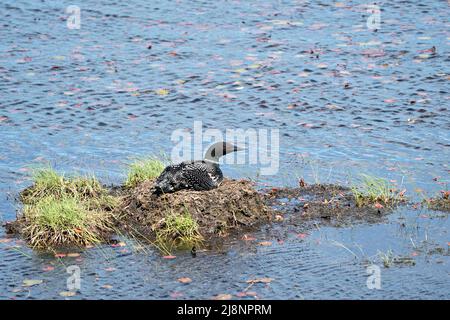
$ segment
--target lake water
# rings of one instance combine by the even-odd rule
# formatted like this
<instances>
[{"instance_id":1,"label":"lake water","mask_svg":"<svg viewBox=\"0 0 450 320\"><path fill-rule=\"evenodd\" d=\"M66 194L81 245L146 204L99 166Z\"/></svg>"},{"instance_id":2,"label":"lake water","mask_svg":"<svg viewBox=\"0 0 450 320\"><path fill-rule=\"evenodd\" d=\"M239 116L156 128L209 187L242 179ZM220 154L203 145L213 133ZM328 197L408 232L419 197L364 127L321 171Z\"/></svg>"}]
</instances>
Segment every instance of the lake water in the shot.
<instances>
[{"instance_id":1,"label":"lake water","mask_svg":"<svg viewBox=\"0 0 450 320\"><path fill-rule=\"evenodd\" d=\"M125 177L127 163L137 156L172 152L171 133L176 129L193 130L194 121L202 121L204 128L280 129L280 168L276 175L258 177L258 165L223 165L224 175L235 178L250 177L273 186L296 186L299 176L310 182L348 183L364 172L397 182L414 202L448 188L450 147L449 2L435 0L386 2L381 5L380 26L376 31L366 26L371 15L364 1L159 1L156 5L150 1L79 1L81 29L67 28L66 1L3 1L0 5L0 218L5 221L14 219L19 205L14 199L20 190L29 185L29 167L50 162L59 172L93 172L105 183L120 184ZM234 298L254 299L238 295L248 287L247 280L265 277L274 278L268 285L258 283L249 288L261 299L375 298L380 299L411 298L450 299L449 214L406 206L391 214L384 223L336 228L319 226L302 237L303 228L285 223L267 226L251 235L256 241L230 240L221 251L199 252L195 259L188 252L168 261L151 248L136 252L128 239L125 247L105 246L86 250L78 257L57 258L30 250L20 239L7 239L3 227L0 231L0 299L62 298L59 293L66 290L67 266L78 265L81 271L81 290L73 299L96 299L209 298L218 294L232 294ZM379 257L390 250L397 256L413 258L415 265L396 264L385 269ZM381 268L381 289L367 288L367 265L373 263ZM24 279L44 280L42 284L22 288ZM180 276L193 279L189 285L178 283ZM257 245L262 241L272 241L272 246Z\"/></svg>"}]
</instances>

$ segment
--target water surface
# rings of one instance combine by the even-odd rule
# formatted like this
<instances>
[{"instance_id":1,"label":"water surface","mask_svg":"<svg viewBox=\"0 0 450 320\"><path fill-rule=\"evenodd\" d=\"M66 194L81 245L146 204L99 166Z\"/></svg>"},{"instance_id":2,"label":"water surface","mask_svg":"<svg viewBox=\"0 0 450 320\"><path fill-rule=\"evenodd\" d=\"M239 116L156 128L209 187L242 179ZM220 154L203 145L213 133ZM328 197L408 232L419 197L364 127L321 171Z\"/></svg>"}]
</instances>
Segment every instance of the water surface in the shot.
<instances>
[{"instance_id":1,"label":"water surface","mask_svg":"<svg viewBox=\"0 0 450 320\"><path fill-rule=\"evenodd\" d=\"M14 199L20 190L29 185L29 166L50 162L58 170L68 172L95 172L104 183L120 183L125 177L126 165L133 157L171 151L170 135L174 129L192 130L194 120L202 121L205 128L280 128L280 169L277 175L258 177L263 184L294 186L300 176L308 181L347 183L363 172L385 177L402 185L414 201L448 188L450 147L449 76L449 4L445 1L405 1L381 4L381 27L376 32L367 28L368 13L364 1L176 1L125 1L81 1L81 30L69 30L66 25L66 6L73 3L62 1L5 1L0 4L0 211L3 220L14 220L18 204ZM274 278L270 285L256 284L251 288L261 298L290 299L313 298L450 298L448 243L449 222L447 214L407 207L394 213L383 223L372 225L359 224L345 228L318 227L299 238L302 228L287 224L269 226L254 234L255 241L232 240L221 252L200 252L195 259L188 252L168 261L149 248L146 252L134 252L131 242L125 247L104 247L85 250L80 257L59 259L34 252L16 240L0 242L0 297L4 299L62 298L59 293L66 290L66 266L75 264L81 267L82 289L74 299L161 298L207 298L224 293L235 295L248 287L246 280L262 277ZM415 259L415 266L397 265L384 269L376 253L389 251ZM382 290L367 289L366 263L373 260L381 266ZM257 177L258 166L225 166L224 173L232 177ZM45 283L29 288L21 287L23 279L42 279ZM191 277L193 282L185 286L176 280L181 277ZM259 246L259 241L273 241L272 246ZM7 236L0 228L0 240Z\"/></svg>"}]
</instances>

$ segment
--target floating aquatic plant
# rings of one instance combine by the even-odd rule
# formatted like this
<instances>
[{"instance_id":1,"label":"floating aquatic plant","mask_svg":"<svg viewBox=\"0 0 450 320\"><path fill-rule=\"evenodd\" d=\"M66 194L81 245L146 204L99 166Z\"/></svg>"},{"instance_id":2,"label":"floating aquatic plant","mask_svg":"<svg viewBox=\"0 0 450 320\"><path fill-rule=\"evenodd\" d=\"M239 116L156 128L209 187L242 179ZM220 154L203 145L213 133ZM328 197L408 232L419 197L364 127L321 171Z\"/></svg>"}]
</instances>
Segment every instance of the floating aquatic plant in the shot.
<instances>
[{"instance_id":1,"label":"floating aquatic plant","mask_svg":"<svg viewBox=\"0 0 450 320\"><path fill-rule=\"evenodd\" d=\"M400 192L391 184L385 179L372 176L364 174L361 175L361 180L359 184L351 187L351 190L355 200L357 206L360 207L367 205L374 205L379 208L382 208L384 206L390 206L394 205L403 200L404 191Z\"/></svg>"},{"instance_id":2,"label":"floating aquatic plant","mask_svg":"<svg viewBox=\"0 0 450 320\"><path fill-rule=\"evenodd\" d=\"M444 211L450 211L450 190L441 190L440 195L438 196L427 199L425 201L429 208L433 210Z\"/></svg>"}]
</instances>

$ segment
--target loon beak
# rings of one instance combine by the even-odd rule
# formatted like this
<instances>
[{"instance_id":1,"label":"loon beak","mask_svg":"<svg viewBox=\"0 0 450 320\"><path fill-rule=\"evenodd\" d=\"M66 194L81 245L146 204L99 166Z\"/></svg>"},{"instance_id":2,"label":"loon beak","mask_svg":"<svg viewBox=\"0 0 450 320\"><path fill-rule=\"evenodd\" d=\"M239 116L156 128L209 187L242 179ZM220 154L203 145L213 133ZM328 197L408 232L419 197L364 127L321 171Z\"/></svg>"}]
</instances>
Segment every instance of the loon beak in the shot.
<instances>
[{"instance_id":1,"label":"loon beak","mask_svg":"<svg viewBox=\"0 0 450 320\"><path fill-rule=\"evenodd\" d=\"M243 148L236 146L234 146L234 150L233 151L235 152L243 150L246 150L248 148Z\"/></svg>"}]
</instances>

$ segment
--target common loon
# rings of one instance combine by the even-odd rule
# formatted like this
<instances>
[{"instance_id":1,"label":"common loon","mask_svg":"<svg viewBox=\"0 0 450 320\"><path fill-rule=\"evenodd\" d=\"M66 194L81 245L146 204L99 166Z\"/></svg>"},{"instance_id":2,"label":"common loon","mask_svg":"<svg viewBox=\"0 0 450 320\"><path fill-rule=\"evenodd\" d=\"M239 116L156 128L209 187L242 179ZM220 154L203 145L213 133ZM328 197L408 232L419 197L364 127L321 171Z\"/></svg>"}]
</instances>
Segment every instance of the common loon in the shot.
<instances>
[{"instance_id":1,"label":"common loon","mask_svg":"<svg viewBox=\"0 0 450 320\"><path fill-rule=\"evenodd\" d=\"M167 166L161 174L156 180L154 193L158 194L175 192L184 189L192 189L197 191L206 190L210 190L218 187L224 178L221 170L219 167L219 161L221 157L229 153L241 150L244 150L230 143L222 142L217 142L209 147L203 160L190 161L186 161L176 164Z\"/></svg>"}]
</instances>

